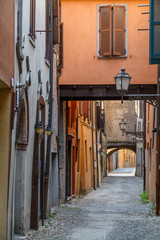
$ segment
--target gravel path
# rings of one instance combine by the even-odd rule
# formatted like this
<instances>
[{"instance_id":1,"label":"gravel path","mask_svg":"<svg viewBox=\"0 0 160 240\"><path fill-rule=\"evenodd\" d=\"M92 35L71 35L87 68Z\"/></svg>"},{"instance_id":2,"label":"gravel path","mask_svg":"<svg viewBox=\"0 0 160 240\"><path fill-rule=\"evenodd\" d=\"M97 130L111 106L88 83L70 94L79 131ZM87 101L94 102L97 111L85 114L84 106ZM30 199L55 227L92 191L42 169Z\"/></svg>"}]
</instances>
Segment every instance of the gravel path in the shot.
<instances>
[{"instance_id":1,"label":"gravel path","mask_svg":"<svg viewBox=\"0 0 160 240\"><path fill-rule=\"evenodd\" d=\"M142 191L142 180L136 177L105 177L100 187L95 191L93 191L84 197L79 197L74 199L70 202L60 207L54 208L52 209L52 213L46 221L44 226L37 231L32 231L28 233L27 239L31 240L35 239L48 240L89 240L160 240L160 217L155 216L152 204L141 204L139 195Z\"/></svg>"}]
</instances>

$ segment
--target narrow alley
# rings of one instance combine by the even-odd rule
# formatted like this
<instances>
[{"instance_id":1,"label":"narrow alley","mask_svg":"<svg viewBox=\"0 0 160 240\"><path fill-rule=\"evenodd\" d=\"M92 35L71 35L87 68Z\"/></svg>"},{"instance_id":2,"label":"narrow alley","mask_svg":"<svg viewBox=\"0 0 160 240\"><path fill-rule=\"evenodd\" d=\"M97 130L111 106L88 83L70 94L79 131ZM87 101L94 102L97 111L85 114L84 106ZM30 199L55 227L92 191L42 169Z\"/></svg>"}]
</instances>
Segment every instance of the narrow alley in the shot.
<instances>
[{"instance_id":1,"label":"narrow alley","mask_svg":"<svg viewBox=\"0 0 160 240\"><path fill-rule=\"evenodd\" d=\"M160 240L160 0L122 0L7 0L1 2L0 17L0 149L0 240L98 240Z\"/></svg>"},{"instance_id":2,"label":"narrow alley","mask_svg":"<svg viewBox=\"0 0 160 240\"><path fill-rule=\"evenodd\" d=\"M66 204L52 209L52 214L50 214L45 222L45 225L37 231L32 231L28 233L27 239L30 240L36 239L47 240L59 239L66 240L68 239L73 240L132 240L159 240L160 232L160 219L156 217L154 212L153 203L146 204L142 204L139 196L142 191L142 179L135 177L113 177L109 176L104 178L99 188L95 191L90 192L87 196L81 197L77 197Z\"/></svg>"}]
</instances>

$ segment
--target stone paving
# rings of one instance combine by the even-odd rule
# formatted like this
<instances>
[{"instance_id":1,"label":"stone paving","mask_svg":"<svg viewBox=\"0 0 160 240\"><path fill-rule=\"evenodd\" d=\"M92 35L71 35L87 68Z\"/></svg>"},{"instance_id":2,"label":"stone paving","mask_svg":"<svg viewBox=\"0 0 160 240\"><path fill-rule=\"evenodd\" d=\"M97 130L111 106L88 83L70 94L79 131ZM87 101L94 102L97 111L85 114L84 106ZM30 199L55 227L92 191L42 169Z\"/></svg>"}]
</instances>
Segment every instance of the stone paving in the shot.
<instances>
[{"instance_id":1,"label":"stone paving","mask_svg":"<svg viewBox=\"0 0 160 240\"><path fill-rule=\"evenodd\" d=\"M160 240L160 217L155 217L154 204L143 204L141 203L139 194L142 193L142 179L135 177L107 177L103 179L100 187L95 191L93 191L86 196L76 198L66 204L56 208L53 208L46 221L44 226L37 231L30 231L27 236L27 240L33 240L37 239L46 240L116 240Z\"/></svg>"},{"instance_id":2,"label":"stone paving","mask_svg":"<svg viewBox=\"0 0 160 240\"><path fill-rule=\"evenodd\" d=\"M120 177L124 176L128 177L131 176L131 177L135 176L136 168L134 167L132 168L118 168L115 170L109 173L108 176L122 176Z\"/></svg>"}]
</instances>

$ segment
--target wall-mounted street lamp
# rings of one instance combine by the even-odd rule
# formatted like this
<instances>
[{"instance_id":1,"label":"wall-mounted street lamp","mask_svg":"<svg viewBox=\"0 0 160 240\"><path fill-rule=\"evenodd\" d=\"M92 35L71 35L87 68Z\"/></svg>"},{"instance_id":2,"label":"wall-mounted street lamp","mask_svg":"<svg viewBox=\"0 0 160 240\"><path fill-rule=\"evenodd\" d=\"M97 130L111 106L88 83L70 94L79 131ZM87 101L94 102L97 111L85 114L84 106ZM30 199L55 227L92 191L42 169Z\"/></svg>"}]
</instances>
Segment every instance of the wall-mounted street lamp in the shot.
<instances>
[{"instance_id":1,"label":"wall-mounted street lamp","mask_svg":"<svg viewBox=\"0 0 160 240\"><path fill-rule=\"evenodd\" d=\"M50 136L52 134L52 130L49 125L47 125L45 130L45 134L48 136Z\"/></svg>"},{"instance_id":2,"label":"wall-mounted street lamp","mask_svg":"<svg viewBox=\"0 0 160 240\"><path fill-rule=\"evenodd\" d=\"M126 130L127 126L127 124L125 120L123 118L119 123L120 131L121 129L122 133L126 133L126 135L131 135L139 138L143 138L144 136L144 132L132 131L128 131Z\"/></svg>"},{"instance_id":3,"label":"wall-mounted street lamp","mask_svg":"<svg viewBox=\"0 0 160 240\"><path fill-rule=\"evenodd\" d=\"M129 86L131 79L130 75L127 73L125 73L125 69L123 67L121 70L121 73L118 73L115 78L116 89L122 97L121 99L121 103L123 103L123 96L128 92Z\"/></svg>"},{"instance_id":4,"label":"wall-mounted street lamp","mask_svg":"<svg viewBox=\"0 0 160 240\"><path fill-rule=\"evenodd\" d=\"M43 134L44 132L44 130L42 122L41 121L37 123L36 122L35 129L37 134ZM48 137L49 136L52 134L52 131L49 125L47 125L45 129L45 133Z\"/></svg>"},{"instance_id":5,"label":"wall-mounted street lamp","mask_svg":"<svg viewBox=\"0 0 160 240\"><path fill-rule=\"evenodd\" d=\"M127 73L125 73L125 69L123 67L121 70L121 73L118 73L115 78L116 89L121 96L121 103L123 103L123 99L124 95L130 100L142 100L156 107L160 107L160 94L130 94L126 94L128 91L129 90L129 86L131 79L130 75Z\"/></svg>"}]
</instances>

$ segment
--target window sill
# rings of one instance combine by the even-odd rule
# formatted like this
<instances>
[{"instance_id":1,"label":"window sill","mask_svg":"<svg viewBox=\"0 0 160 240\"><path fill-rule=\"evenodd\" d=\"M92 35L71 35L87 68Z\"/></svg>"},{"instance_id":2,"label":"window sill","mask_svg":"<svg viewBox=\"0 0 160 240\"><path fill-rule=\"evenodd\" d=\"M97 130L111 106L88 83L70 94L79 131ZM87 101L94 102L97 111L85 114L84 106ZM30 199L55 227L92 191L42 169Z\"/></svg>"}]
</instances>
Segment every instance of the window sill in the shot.
<instances>
[{"instance_id":1,"label":"window sill","mask_svg":"<svg viewBox=\"0 0 160 240\"><path fill-rule=\"evenodd\" d=\"M127 59L128 56L124 55L126 56L98 56L96 57L100 60L112 60L123 59Z\"/></svg>"},{"instance_id":2,"label":"window sill","mask_svg":"<svg viewBox=\"0 0 160 240\"><path fill-rule=\"evenodd\" d=\"M50 67L50 62L45 56L45 62L48 67Z\"/></svg>"},{"instance_id":3,"label":"window sill","mask_svg":"<svg viewBox=\"0 0 160 240\"><path fill-rule=\"evenodd\" d=\"M34 39L30 36L29 35L29 40L31 44L34 48L36 47L35 40L32 40Z\"/></svg>"}]
</instances>

